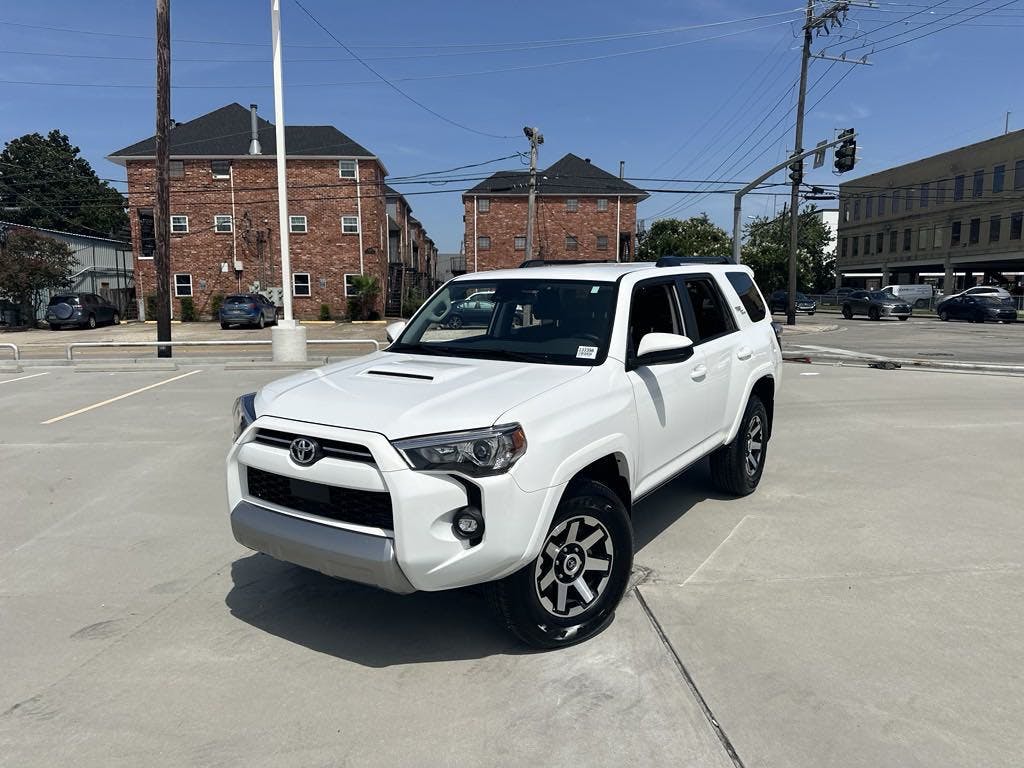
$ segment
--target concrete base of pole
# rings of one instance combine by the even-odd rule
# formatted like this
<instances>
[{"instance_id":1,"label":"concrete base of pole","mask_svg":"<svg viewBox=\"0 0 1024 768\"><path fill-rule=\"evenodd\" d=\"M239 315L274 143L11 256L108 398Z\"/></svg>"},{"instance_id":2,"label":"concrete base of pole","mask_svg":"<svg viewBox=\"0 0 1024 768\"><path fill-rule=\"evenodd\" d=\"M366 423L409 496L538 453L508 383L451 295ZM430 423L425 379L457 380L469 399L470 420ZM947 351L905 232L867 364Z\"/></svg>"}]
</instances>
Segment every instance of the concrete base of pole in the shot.
<instances>
[{"instance_id":1,"label":"concrete base of pole","mask_svg":"<svg viewBox=\"0 0 1024 768\"><path fill-rule=\"evenodd\" d=\"M307 358L307 329L303 326L297 324L293 321L280 320L278 325L272 327L272 358L274 362L305 362Z\"/></svg>"}]
</instances>

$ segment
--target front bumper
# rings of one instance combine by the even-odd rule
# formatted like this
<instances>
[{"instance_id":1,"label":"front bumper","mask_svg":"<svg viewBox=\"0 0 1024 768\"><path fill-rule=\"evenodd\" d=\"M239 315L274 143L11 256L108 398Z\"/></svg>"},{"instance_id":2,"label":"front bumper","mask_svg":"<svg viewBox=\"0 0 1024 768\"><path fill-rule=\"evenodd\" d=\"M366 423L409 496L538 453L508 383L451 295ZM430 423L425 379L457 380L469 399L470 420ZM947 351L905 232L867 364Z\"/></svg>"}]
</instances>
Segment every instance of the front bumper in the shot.
<instances>
[{"instance_id":1,"label":"front bumper","mask_svg":"<svg viewBox=\"0 0 1024 768\"><path fill-rule=\"evenodd\" d=\"M509 575L536 557L564 487L557 486L532 492L522 491L515 479L515 468L507 474L467 480L445 474L413 471L382 434L261 416L230 450L227 462L228 501L235 537L241 544L274 557L334 576L398 592L443 590L485 582ZM376 527L323 517L307 510L284 507L249 493L248 467L279 476L285 482L297 480L338 488L389 494L392 513L392 528ZM365 446L373 456L372 464L326 456L310 466L294 464L287 449L255 441L256 431L260 428ZM455 512L468 505L479 506L486 525L481 539L470 543L454 536L451 526Z\"/></svg>"},{"instance_id":2,"label":"front bumper","mask_svg":"<svg viewBox=\"0 0 1024 768\"><path fill-rule=\"evenodd\" d=\"M392 539L316 524L288 515L278 513L245 501L241 501L231 510L231 526L235 539L246 547L269 555L277 559L312 569L333 577L354 581L402 594L415 591L398 565Z\"/></svg>"},{"instance_id":3,"label":"front bumper","mask_svg":"<svg viewBox=\"0 0 1024 768\"><path fill-rule=\"evenodd\" d=\"M887 307L882 307L882 315L895 317L906 316L912 316L912 311L910 307Z\"/></svg>"}]
</instances>

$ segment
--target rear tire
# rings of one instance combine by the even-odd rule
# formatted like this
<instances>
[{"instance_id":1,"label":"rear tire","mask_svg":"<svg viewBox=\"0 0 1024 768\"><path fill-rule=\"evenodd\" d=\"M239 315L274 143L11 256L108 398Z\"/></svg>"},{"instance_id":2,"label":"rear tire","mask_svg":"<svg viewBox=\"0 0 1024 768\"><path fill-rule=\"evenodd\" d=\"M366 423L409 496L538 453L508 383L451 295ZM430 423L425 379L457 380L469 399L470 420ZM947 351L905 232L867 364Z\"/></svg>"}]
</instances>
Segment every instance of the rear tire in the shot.
<instances>
[{"instance_id":1,"label":"rear tire","mask_svg":"<svg viewBox=\"0 0 1024 768\"><path fill-rule=\"evenodd\" d=\"M226 330L230 328L230 324L221 321L220 325L223 330Z\"/></svg>"},{"instance_id":2,"label":"rear tire","mask_svg":"<svg viewBox=\"0 0 1024 768\"><path fill-rule=\"evenodd\" d=\"M111 321L112 325L119 325L120 323L120 318L119 313L115 312L116 313L113 313Z\"/></svg>"},{"instance_id":3,"label":"rear tire","mask_svg":"<svg viewBox=\"0 0 1024 768\"><path fill-rule=\"evenodd\" d=\"M752 395L749 400L738 432L733 441L712 453L710 459L712 481L721 491L737 496L745 496L753 492L758 485L762 475L767 452L768 440L768 425L767 412L763 403L757 395Z\"/></svg>"},{"instance_id":4,"label":"rear tire","mask_svg":"<svg viewBox=\"0 0 1024 768\"><path fill-rule=\"evenodd\" d=\"M907 316L900 316L898 319L901 321L905 321L909 319L909 317Z\"/></svg>"},{"instance_id":5,"label":"rear tire","mask_svg":"<svg viewBox=\"0 0 1024 768\"><path fill-rule=\"evenodd\" d=\"M258 319L256 325L257 329L264 329L266 324L265 317L261 314Z\"/></svg>"},{"instance_id":6,"label":"rear tire","mask_svg":"<svg viewBox=\"0 0 1024 768\"><path fill-rule=\"evenodd\" d=\"M943 310L938 313L939 320L944 321L948 321L949 317L948 313L944 310Z\"/></svg>"},{"instance_id":7,"label":"rear tire","mask_svg":"<svg viewBox=\"0 0 1024 768\"><path fill-rule=\"evenodd\" d=\"M52 331L57 331L61 330L61 326L58 324L50 324L48 328Z\"/></svg>"},{"instance_id":8,"label":"rear tire","mask_svg":"<svg viewBox=\"0 0 1024 768\"><path fill-rule=\"evenodd\" d=\"M628 585L633 559L633 534L627 511L621 499L605 485L591 480L571 482L560 502L541 551L536 559L515 573L488 586L492 603L506 627L524 643L534 648L551 649L573 645L593 637L609 625Z\"/></svg>"},{"instance_id":9,"label":"rear tire","mask_svg":"<svg viewBox=\"0 0 1024 768\"><path fill-rule=\"evenodd\" d=\"M94 315L89 315L87 320L86 325L89 329L96 329L97 325L96 319Z\"/></svg>"},{"instance_id":10,"label":"rear tire","mask_svg":"<svg viewBox=\"0 0 1024 768\"><path fill-rule=\"evenodd\" d=\"M842 308L842 314L845 319L849 320L853 318L853 314L852 309L849 305L844 305Z\"/></svg>"}]
</instances>

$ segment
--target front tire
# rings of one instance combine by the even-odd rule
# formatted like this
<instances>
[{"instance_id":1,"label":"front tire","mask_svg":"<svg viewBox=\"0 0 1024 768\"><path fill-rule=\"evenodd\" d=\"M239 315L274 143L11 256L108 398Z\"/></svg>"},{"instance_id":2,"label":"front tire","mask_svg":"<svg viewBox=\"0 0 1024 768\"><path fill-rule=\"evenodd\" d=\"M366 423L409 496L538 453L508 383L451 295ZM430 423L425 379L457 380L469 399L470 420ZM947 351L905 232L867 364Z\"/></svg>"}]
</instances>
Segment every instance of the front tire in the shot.
<instances>
[{"instance_id":1,"label":"front tire","mask_svg":"<svg viewBox=\"0 0 1024 768\"><path fill-rule=\"evenodd\" d=\"M119 313L115 312L112 316L112 320L111 321L112 325L119 325L120 323L120 317Z\"/></svg>"},{"instance_id":2,"label":"front tire","mask_svg":"<svg viewBox=\"0 0 1024 768\"><path fill-rule=\"evenodd\" d=\"M757 488L763 472L768 443L768 423L767 412L763 403L757 395L750 396L738 433L731 443L721 447L710 456L712 482L722 491L737 496L749 495Z\"/></svg>"},{"instance_id":3,"label":"front tire","mask_svg":"<svg viewBox=\"0 0 1024 768\"><path fill-rule=\"evenodd\" d=\"M842 314L845 319L849 320L853 318L853 313L852 308L848 305L844 305L842 309Z\"/></svg>"},{"instance_id":4,"label":"front tire","mask_svg":"<svg viewBox=\"0 0 1024 768\"><path fill-rule=\"evenodd\" d=\"M221 322L220 325L223 330L226 330L230 328L230 324L229 323Z\"/></svg>"},{"instance_id":5,"label":"front tire","mask_svg":"<svg viewBox=\"0 0 1024 768\"><path fill-rule=\"evenodd\" d=\"M265 318L261 313L256 323L256 327L259 329L265 328L266 323Z\"/></svg>"},{"instance_id":6,"label":"front tire","mask_svg":"<svg viewBox=\"0 0 1024 768\"><path fill-rule=\"evenodd\" d=\"M585 641L607 627L628 585L633 560L633 534L627 511L621 499L605 485L591 480L572 482L560 501L541 551L536 559L512 575L490 585L492 600L499 615L509 630L528 646L543 649L561 648Z\"/></svg>"},{"instance_id":7,"label":"front tire","mask_svg":"<svg viewBox=\"0 0 1024 768\"><path fill-rule=\"evenodd\" d=\"M94 315L89 315L86 323L86 327L90 329L94 329L97 327L97 323L96 319Z\"/></svg>"}]
</instances>

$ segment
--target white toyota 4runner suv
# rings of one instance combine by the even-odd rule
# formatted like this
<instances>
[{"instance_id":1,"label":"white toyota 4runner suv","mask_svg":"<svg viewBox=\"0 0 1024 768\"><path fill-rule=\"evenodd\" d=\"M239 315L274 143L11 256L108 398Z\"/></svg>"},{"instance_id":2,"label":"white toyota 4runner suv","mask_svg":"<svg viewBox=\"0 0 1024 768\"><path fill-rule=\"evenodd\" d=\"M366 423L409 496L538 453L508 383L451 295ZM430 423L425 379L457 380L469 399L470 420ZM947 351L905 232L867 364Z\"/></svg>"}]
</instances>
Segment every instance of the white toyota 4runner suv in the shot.
<instances>
[{"instance_id":1,"label":"white toyota 4runner suv","mask_svg":"<svg viewBox=\"0 0 1024 768\"><path fill-rule=\"evenodd\" d=\"M333 576L400 593L441 590L486 583L507 626L529 645L550 648L579 642L606 627L627 587L633 559L631 513L638 500L709 454L714 482L732 495L750 494L763 473L781 367L781 351L766 306L748 268L669 257L653 263L545 266L468 274L442 286L408 322L388 326L391 345L384 351L283 378L237 400L234 415L235 440L227 460L227 486L233 536L248 548Z\"/></svg>"}]
</instances>

